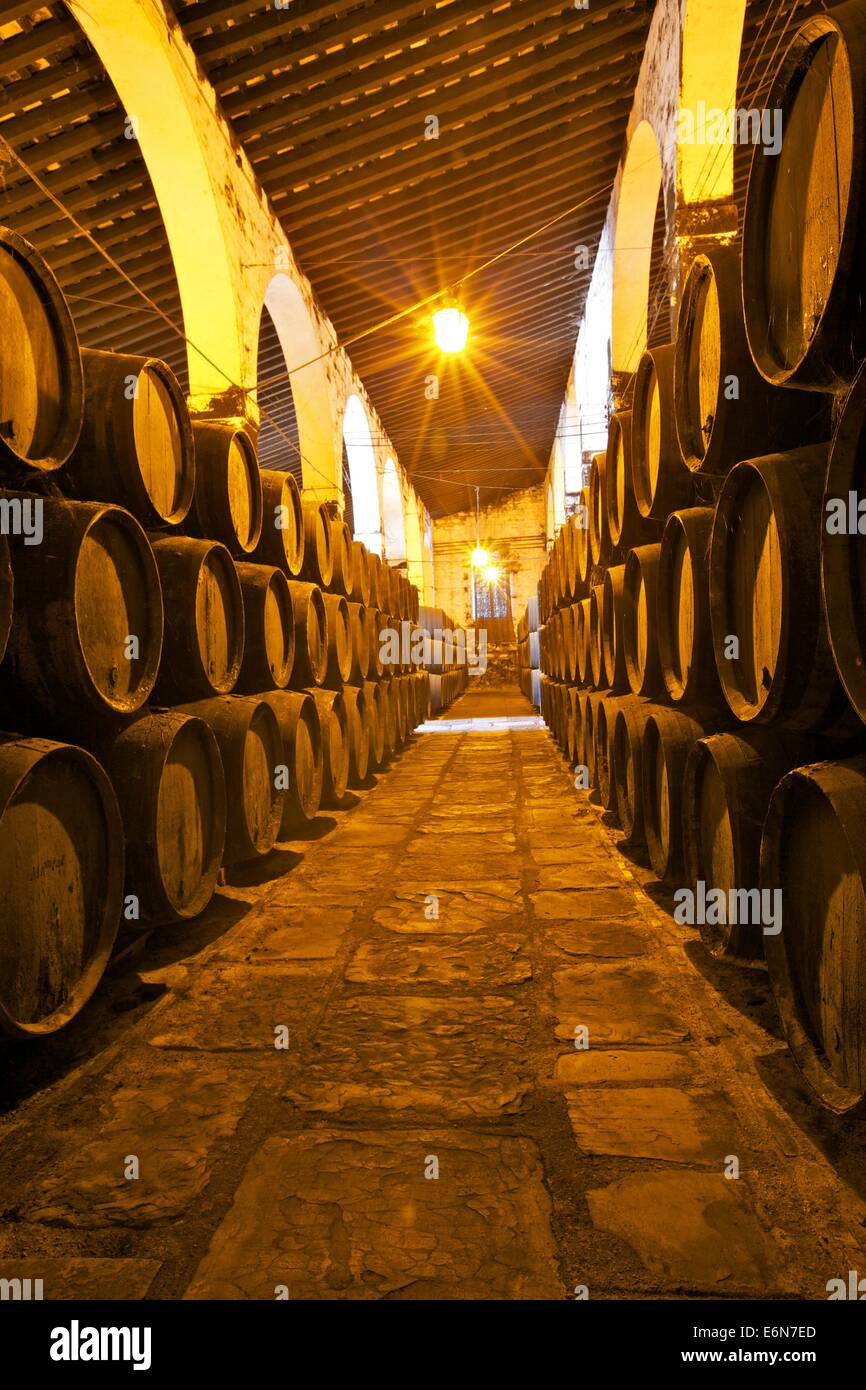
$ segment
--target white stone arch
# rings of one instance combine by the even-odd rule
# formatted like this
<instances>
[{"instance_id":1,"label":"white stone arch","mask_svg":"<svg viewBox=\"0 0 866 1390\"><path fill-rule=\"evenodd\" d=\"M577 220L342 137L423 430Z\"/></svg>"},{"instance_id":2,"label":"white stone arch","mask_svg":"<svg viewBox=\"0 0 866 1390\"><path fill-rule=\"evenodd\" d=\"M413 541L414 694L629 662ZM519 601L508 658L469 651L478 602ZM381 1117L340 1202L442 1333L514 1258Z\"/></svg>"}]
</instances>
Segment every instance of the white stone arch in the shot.
<instances>
[{"instance_id":1,"label":"white stone arch","mask_svg":"<svg viewBox=\"0 0 866 1390\"><path fill-rule=\"evenodd\" d=\"M419 516L419 502L413 490L410 487L404 518L405 524L407 571L409 581L418 587L419 592L423 592L424 572L423 540L421 520Z\"/></svg>"},{"instance_id":2,"label":"white stone arch","mask_svg":"<svg viewBox=\"0 0 866 1390\"><path fill-rule=\"evenodd\" d=\"M342 451L337 453L332 422L332 398L326 363L321 351L319 335L301 289L287 273L279 272L271 278L264 295L264 303L273 320L290 376L302 461L303 491L312 500L342 502Z\"/></svg>"},{"instance_id":3,"label":"white stone arch","mask_svg":"<svg viewBox=\"0 0 866 1390\"><path fill-rule=\"evenodd\" d=\"M612 353L614 372L633 373L646 347L649 288L653 233L657 206L662 183L662 161L655 133L649 120L641 120L632 134L623 170L616 214L613 261Z\"/></svg>"},{"instance_id":4,"label":"white stone arch","mask_svg":"<svg viewBox=\"0 0 866 1390\"><path fill-rule=\"evenodd\" d=\"M407 555L406 534L401 484L394 459L389 456L385 461L382 483L382 513L384 537L384 548L386 560L393 563L405 562Z\"/></svg>"},{"instance_id":5,"label":"white stone arch","mask_svg":"<svg viewBox=\"0 0 866 1390\"><path fill-rule=\"evenodd\" d=\"M379 496L375 449L367 412L359 396L354 393L348 397L343 418L343 439L349 464L355 539L363 542L370 551L381 556L383 547L382 520Z\"/></svg>"},{"instance_id":6,"label":"white stone arch","mask_svg":"<svg viewBox=\"0 0 866 1390\"><path fill-rule=\"evenodd\" d=\"M550 473L554 519L554 526L557 530L565 521L565 474L563 442L558 432L554 440L551 460ZM560 429L562 425L564 411L560 415Z\"/></svg>"}]
</instances>

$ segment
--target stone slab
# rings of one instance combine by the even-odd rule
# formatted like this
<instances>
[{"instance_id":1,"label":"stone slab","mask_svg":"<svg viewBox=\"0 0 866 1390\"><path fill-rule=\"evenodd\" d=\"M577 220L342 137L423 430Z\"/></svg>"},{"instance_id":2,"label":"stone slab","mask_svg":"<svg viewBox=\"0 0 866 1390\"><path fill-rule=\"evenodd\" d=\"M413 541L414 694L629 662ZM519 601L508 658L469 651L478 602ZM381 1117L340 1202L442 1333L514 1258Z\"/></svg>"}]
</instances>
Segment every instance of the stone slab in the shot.
<instances>
[{"instance_id":1,"label":"stone slab","mask_svg":"<svg viewBox=\"0 0 866 1390\"><path fill-rule=\"evenodd\" d=\"M531 978L532 968L524 949L525 938L498 933L494 939L488 936L446 936L434 941L394 940L367 940L360 945L349 962L345 978L356 983L437 985L488 989L521 983Z\"/></svg>"},{"instance_id":2,"label":"stone slab","mask_svg":"<svg viewBox=\"0 0 866 1390\"><path fill-rule=\"evenodd\" d=\"M665 1086L633 1086L607 1091L597 1088L586 1088L567 1098L569 1117L576 1140L584 1153L653 1159L692 1165L711 1166L721 1171L727 1156L738 1153L740 1148L739 1131L735 1115L724 1096L716 1092Z\"/></svg>"},{"instance_id":3,"label":"stone slab","mask_svg":"<svg viewBox=\"0 0 866 1390\"><path fill-rule=\"evenodd\" d=\"M693 1064L687 1050L643 1047L621 1048L591 1048L573 1051L558 1056L554 1072L554 1082L565 1087L603 1086L638 1083L687 1081L694 1076Z\"/></svg>"},{"instance_id":4,"label":"stone slab","mask_svg":"<svg viewBox=\"0 0 866 1390\"><path fill-rule=\"evenodd\" d=\"M185 991L173 998L147 1021L144 1032L151 1047L208 1052L253 1052L265 1058L283 1058L284 1052L275 1048L275 1028L288 1027L291 1051L291 1038L304 1035L328 986L328 974L301 970L277 969L265 965L228 967L218 971L192 972Z\"/></svg>"},{"instance_id":5,"label":"stone slab","mask_svg":"<svg viewBox=\"0 0 866 1390\"><path fill-rule=\"evenodd\" d=\"M554 973L554 991L558 1020L555 1030L556 1037L574 1039L576 1026L588 1027L590 1047L597 1043L660 1045L681 1042L689 1036L688 1029L675 1016L665 995L660 977L652 971L637 964L595 962L558 969Z\"/></svg>"}]
</instances>

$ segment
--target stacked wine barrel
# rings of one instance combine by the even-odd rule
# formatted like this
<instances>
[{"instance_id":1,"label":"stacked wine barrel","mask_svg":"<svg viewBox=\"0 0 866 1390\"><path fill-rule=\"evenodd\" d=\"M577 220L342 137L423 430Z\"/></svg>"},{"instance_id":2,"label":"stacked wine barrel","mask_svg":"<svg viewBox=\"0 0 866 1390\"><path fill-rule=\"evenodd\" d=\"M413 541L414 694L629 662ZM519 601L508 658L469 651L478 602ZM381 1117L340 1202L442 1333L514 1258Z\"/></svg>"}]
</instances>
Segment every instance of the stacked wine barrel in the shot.
<instances>
[{"instance_id":1,"label":"stacked wine barrel","mask_svg":"<svg viewBox=\"0 0 866 1390\"><path fill-rule=\"evenodd\" d=\"M167 924L195 917L209 904L222 869L257 858L304 827L323 805L340 806L348 785L361 785L402 746L430 708L429 674L407 662L382 660L382 636L418 618L418 593L407 579L356 542L333 508L305 501L291 475L259 469L254 438L239 420L193 419L168 365L156 359L80 349L68 308L48 266L22 237L0 228L0 729L0 899L0 1031L23 1038L55 1032L79 1012L99 982L122 925Z\"/></svg>"},{"instance_id":2,"label":"stacked wine barrel","mask_svg":"<svg viewBox=\"0 0 866 1390\"><path fill-rule=\"evenodd\" d=\"M518 682L523 693L535 706L540 706L541 696L540 640L539 625L539 601L537 596L531 596L523 615L517 623L517 638Z\"/></svg>"},{"instance_id":3,"label":"stacked wine barrel","mask_svg":"<svg viewBox=\"0 0 866 1390\"><path fill-rule=\"evenodd\" d=\"M660 877L704 902L701 939L713 955L766 963L792 1054L819 1101L838 1114L863 1106L866 1091L866 601L866 329L860 307L866 287L866 112L859 97L866 75L866 4L859 0L806 20L781 63L766 106L784 111L782 155L754 152L741 241L696 243L683 286L675 343L645 352L633 379L628 407L612 416L607 453L596 458L585 497L585 526L573 518L559 531L540 584L543 713L555 738Z\"/></svg>"},{"instance_id":4,"label":"stacked wine barrel","mask_svg":"<svg viewBox=\"0 0 866 1390\"><path fill-rule=\"evenodd\" d=\"M468 682L467 635L442 609L421 606L418 615L418 626L426 636L426 667L429 672L431 713L442 713L465 690Z\"/></svg>"}]
</instances>

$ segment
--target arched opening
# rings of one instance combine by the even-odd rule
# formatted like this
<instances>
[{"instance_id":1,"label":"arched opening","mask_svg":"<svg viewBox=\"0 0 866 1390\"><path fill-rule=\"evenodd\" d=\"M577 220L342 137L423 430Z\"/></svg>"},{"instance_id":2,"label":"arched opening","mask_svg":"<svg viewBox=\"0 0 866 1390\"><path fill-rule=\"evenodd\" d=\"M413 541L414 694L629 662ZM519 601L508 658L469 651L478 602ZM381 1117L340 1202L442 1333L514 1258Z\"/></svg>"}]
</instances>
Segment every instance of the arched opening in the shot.
<instances>
[{"instance_id":1,"label":"arched opening","mask_svg":"<svg viewBox=\"0 0 866 1390\"><path fill-rule=\"evenodd\" d=\"M712 133L712 117L717 111L727 113L737 102L738 74L746 0L687 0L683 28L677 152L679 195L684 204L731 200L734 187L734 145L729 139L708 141L706 137Z\"/></svg>"},{"instance_id":2,"label":"arched opening","mask_svg":"<svg viewBox=\"0 0 866 1390\"><path fill-rule=\"evenodd\" d=\"M431 515L425 508L424 513L423 548L423 585L419 589L422 601L429 606L435 606L435 576L433 523Z\"/></svg>"},{"instance_id":3,"label":"arched opening","mask_svg":"<svg viewBox=\"0 0 866 1390\"><path fill-rule=\"evenodd\" d=\"M382 489L382 506L384 529L384 547L385 557L388 562L399 565L405 563L407 554L404 515L402 501L402 491L394 460L389 457L385 464Z\"/></svg>"},{"instance_id":4,"label":"arched opening","mask_svg":"<svg viewBox=\"0 0 866 1390\"><path fill-rule=\"evenodd\" d=\"M303 489L313 500L342 502L342 460L335 447L329 382L315 327L300 288L287 274L280 272L272 278L265 293L264 304L273 322L282 351L283 369L290 372L291 393L297 421L297 431L301 453Z\"/></svg>"},{"instance_id":5,"label":"arched opening","mask_svg":"<svg viewBox=\"0 0 866 1390\"><path fill-rule=\"evenodd\" d=\"M548 480L546 491L546 535L548 546L551 545L555 537L555 522L552 483Z\"/></svg>"},{"instance_id":6,"label":"arched opening","mask_svg":"<svg viewBox=\"0 0 866 1390\"><path fill-rule=\"evenodd\" d=\"M647 346L647 317L653 233L662 179L661 159L655 134L649 122L644 120L635 128L625 162L618 201L614 247L612 346L614 372L632 373Z\"/></svg>"},{"instance_id":7,"label":"arched opening","mask_svg":"<svg viewBox=\"0 0 866 1390\"><path fill-rule=\"evenodd\" d=\"M375 451L366 410L360 398L354 394L347 400L343 422L343 442L347 460L350 486L353 533L356 539L363 542L369 550L382 555L382 526L377 477Z\"/></svg>"},{"instance_id":8,"label":"arched opening","mask_svg":"<svg viewBox=\"0 0 866 1390\"><path fill-rule=\"evenodd\" d=\"M261 467L281 471L292 472L299 485L303 486L300 441L291 380L285 375L286 367L281 344L271 314L265 305L261 312L257 364L257 381L262 384L258 387L257 397L261 418L258 440L258 454Z\"/></svg>"},{"instance_id":9,"label":"arched opening","mask_svg":"<svg viewBox=\"0 0 866 1390\"><path fill-rule=\"evenodd\" d=\"M406 507L405 520L407 572L409 581L418 587L419 592L423 592L423 545L421 523L418 511L418 500L411 492Z\"/></svg>"},{"instance_id":10,"label":"arched opening","mask_svg":"<svg viewBox=\"0 0 866 1390\"><path fill-rule=\"evenodd\" d=\"M554 530L558 529L565 521L565 474L563 441L559 432L554 440L550 470L553 507ZM559 431L563 428L564 410L560 415L560 422Z\"/></svg>"}]
</instances>

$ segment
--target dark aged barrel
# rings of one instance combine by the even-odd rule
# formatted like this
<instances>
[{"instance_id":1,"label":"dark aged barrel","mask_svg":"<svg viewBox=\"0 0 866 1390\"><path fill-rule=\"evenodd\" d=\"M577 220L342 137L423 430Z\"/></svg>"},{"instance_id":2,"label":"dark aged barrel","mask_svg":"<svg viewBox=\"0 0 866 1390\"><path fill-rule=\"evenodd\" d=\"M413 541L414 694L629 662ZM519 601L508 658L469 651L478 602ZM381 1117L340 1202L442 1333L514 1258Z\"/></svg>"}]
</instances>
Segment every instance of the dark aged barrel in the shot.
<instances>
[{"instance_id":1,"label":"dark aged barrel","mask_svg":"<svg viewBox=\"0 0 866 1390\"><path fill-rule=\"evenodd\" d=\"M330 586L333 576L333 561L330 517L326 505L306 502L302 503L304 529L304 560L302 572L304 579L325 589Z\"/></svg>"},{"instance_id":2,"label":"dark aged barrel","mask_svg":"<svg viewBox=\"0 0 866 1390\"><path fill-rule=\"evenodd\" d=\"M359 685L369 676L371 637L369 623L370 610L359 603L352 602L348 605L352 658L349 678L355 685Z\"/></svg>"},{"instance_id":3,"label":"dark aged barrel","mask_svg":"<svg viewBox=\"0 0 866 1390\"><path fill-rule=\"evenodd\" d=\"M583 488L579 494L578 506L574 517L575 525L573 542L575 562L576 588L575 592L585 596L590 581L591 567L590 526L590 496L588 488Z\"/></svg>"},{"instance_id":4,"label":"dark aged barrel","mask_svg":"<svg viewBox=\"0 0 866 1390\"><path fill-rule=\"evenodd\" d=\"M204 720L173 711L142 714L134 723L98 748L114 787L122 815L126 846L126 894L137 897L142 920L161 922L185 920L200 914L212 899L224 854L227 810L225 780L220 752L214 734Z\"/></svg>"},{"instance_id":5,"label":"dark aged barrel","mask_svg":"<svg viewBox=\"0 0 866 1390\"><path fill-rule=\"evenodd\" d=\"M703 714L699 722L678 710L667 710L657 706L645 723L641 759L642 810L645 838L651 866L659 879L679 883L683 872L682 789L686 760L693 743L718 728L718 721Z\"/></svg>"},{"instance_id":6,"label":"dark aged barrel","mask_svg":"<svg viewBox=\"0 0 866 1390\"><path fill-rule=\"evenodd\" d=\"M381 608L381 593L382 585L381 581L382 567L382 561L380 556L368 551L368 570L370 589L368 604L371 608Z\"/></svg>"},{"instance_id":7,"label":"dark aged barrel","mask_svg":"<svg viewBox=\"0 0 866 1390\"><path fill-rule=\"evenodd\" d=\"M290 683L294 661L295 635L293 608L288 582L282 570L272 566L236 562L235 566L240 584L244 607L244 655L236 688L239 693L250 694L276 687L282 689Z\"/></svg>"},{"instance_id":8,"label":"dark aged barrel","mask_svg":"<svg viewBox=\"0 0 866 1390\"><path fill-rule=\"evenodd\" d=\"M789 44L765 102L767 109L780 112L784 138L781 152L773 154L757 145L752 160L743 226L743 294L749 343L755 361L768 381L834 391L851 382L866 352L866 329L861 308L866 292L866 240L864 236L864 181L866 177L866 51L862 4L852 2L805 20Z\"/></svg>"},{"instance_id":9,"label":"dark aged barrel","mask_svg":"<svg viewBox=\"0 0 866 1390\"><path fill-rule=\"evenodd\" d=\"M130 510L143 525L152 528L181 525L191 508L196 478L193 432L186 403L179 382L167 364L157 359L84 349L82 355L85 394L83 424L78 444L65 470L64 480L77 497L114 503Z\"/></svg>"},{"instance_id":10,"label":"dark aged barrel","mask_svg":"<svg viewBox=\"0 0 866 1390\"><path fill-rule=\"evenodd\" d=\"M354 544L351 532L346 522L340 519L331 522L331 548L333 561L332 590L347 598L351 596L355 584L354 563Z\"/></svg>"},{"instance_id":11,"label":"dark aged barrel","mask_svg":"<svg viewBox=\"0 0 866 1390\"><path fill-rule=\"evenodd\" d=\"M263 495L255 446L249 435L230 421L195 421L193 425L196 459L195 490L188 530L200 537L221 541L234 556L245 557L252 555L259 543L263 525Z\"/></svg>"},{"instance_id":12,"label":"dark aged barrel","mask_svg":"<svg viewBox=\"0 0 866 1390\"><path fill-rule=\"evenodd\" d=\"M163 591L166 617L163 655L155 691L156 702L166 704L231 692L238 680L244 649L244 607L240 583L231 556L219 542L182 537L152 538L152 545Z\"/></svg>"},{"instance_id":13,"label":"dark aged barrel","mask_svg":"<svg viewBox=\"0 0 866 1390\"><path fill-rule=\"evenodd\" d=\"M663 681L670 698L677 703L721 704L721 695L713 650L710 609L708 556L714 516L712 508L689 508L672 514L665 528L660 548L657 576L656 618L658 651Z\"/></svg>"},{"instance_id":14,"label":"dark aged barrel","mask_svg":"<svg viewBox=\"0 0 866 1390\"><path fill-rule=\"evenodd\" d=\"M408 695L409 691L408 684L410 677L401 674L394 683L396 687L397 711L397 743L401 746L407 741L412 729L409 706Z\"/></svg>"},{"instance_id":15,"label":"dark aged barrel","mask_svg":"<svg viewBox=\"0 0 866 1390\"><path fill-rule=\"evenodd\" d=\"M304 558L304 525L300 492L293 474L262 469L260 473L262 492L262 530L253 557L258 563L273 565L281 569L291 578L296 578L301 574Z\"/></svg>"},{"instance_id":16,"label":"dark aged barrel","mask_svg":"<svg viewBox=\"0 0 866 1390\"><path fill-rule=\"evenodd\" d=\"M866 723L866 567L863 560L866 517L866 374L865 369L859 375L848 397L834 437L825 481L821 531L821 560L824 613L837 672L849 699L862 721Z\"/></svg>"},{"instance_id":17,"label":"dark aged barrel","mask_svg":"<svg viewBox=\"0 0 866 1390\"><path fill-rule=\"evenodd\" d=\"M652 539L659 529L656 524L643 518L638 511L632 479L633 420L631 410L613 414L610 421L605 473L605 500L607 528L612 546L624 552L644 540Z\"/></svg>"},{"instance_id":18,"label":"dark aged barrel","mask_svg":"<svg viewBox=\"0 0 866 1390\"><path fill-rule=\"evenodd\" d=\"M609 557L611 548L606 509L606 469L607 461L605 453L599 453L594 456L590 471L589 490L589 537L591 566L598 566L606 563Z\"/></svg>"},{"instance_id":19,"label":"dark aged barrel","mask_svg":"<svg viewBox=\"0 0 866 1390\"><path fill-rule=\"evenodd\" d=\"M601 637L607 683L614 692L620 692L626 689L628 684L623 634L625 565L611 566L605 573L603 588L604 592L601 617Z\"/></svg>"},{"instance_id":20,"label":"dark aged barrel","mask_svg":"<svg viewBox=\"0 0 866 1390\"><path fill-rule=\"evenodd\" d=\"M781 720L798 729L829 729L848 713L848 706L838 682L824 622L820 586L820 555L823 485L828 450L819 446L745 461L729 473L718 501L710 554L710 590L715 658L726 700L737 719L762 723ZM739 649L730 644L734 635Z\"/></svg>"},{"instance_id":21,"label":"dark aged barrel","mask_svg":"<svg viewBox=\"0 0 866 1390\"><path fill-rule=\"evenodd\" d=\"M352 600L366 607L370 605L372 588L371 577L371 557L363 543L354 540L352 544L353 554L353 583L351 595Z\"/></svg>"},{"instance_id":22,"label":"dark aged barrel","mask_svg":"<svg viewBox=\"0 0 866 1390\"><path fill-rule=\"evenodd\" d=\"M327 664L324 684L339 689L349 678L352 666L352 638L348 605L343 595L325 593L323 597L326 612L327 628Z\"/></svg>"},{"instance_id":23,"label":"dark aged barrel","mask_svg":"<svg viewBox=\"0 0 866 1390\"><path fill-rule=\"evenodd\" d=\"M0 535L0 662L2 662L6 649L12 622L14 602L14 579L11 562L9 544L4 530ZM4 504L0 495L0 510Z\"/></svg>"},{"instance_id":24,"label":"dark aged barrel","mask_svg":"<svg viewBox=\"0 0 866 1390\"><path fill-rule=\"evenodd\" d=\"M82 749L40 739L18 740L0 736L0 901L0 1032L23 1038L55 1033L73 1018L92 995L106 967L120 921L123 894L124 850L120 812L108 777L95 759Z\"/></svg>"},{"instance_id":25,"label":"dark aged barrel","mask_svg":"<svg viewBox=\"0 0 866 1390\"><path fill-rule=\"evenodd\" d=\"M582 733L582 710L581 706L582 693L577 687L568 687L565 693L566 701L567 727L567 755L570 766L574 766L577 758L578 740Z\"/></svg>"},{"instance_id":26,"label":"dark aged barrel","mask_svg":"<svg viewBox=\"0 0 866 1390\"><path fill-rule=\"evenodd\" d=\"M374 771L382 767L386 756L385 739L385 712L383 702L383 685L372 681L365 681L362 688L365 696L370 744L370 771Z\"/></svg>"},{"instance_id":27,"label":"dark aged barrel","mask_svg":"<svg viewBox=\"0 0 866 1390\"><path fill-rule=\"evenodd\" d=\"M598 707L601 701L609 697L606 691L587 693L583 698L582 730L583 744L583 762L587 769L591 786L596 788L598 784L597 761L597 731L596 716Z\"/></svg>"},{"instance_id":28,"label":"dark aged barrel","mask_svg":"<svg viewBox=\"0 0 866 1390\"><path fill-rule=\"evenodd\" d=\"M590 651L591 683L597 690L608 685L602 637L603 625L604 586L600 584L592 588L590 596Z\"/></svg>"},{"instance_id":29,"label":"dark aged barrel","mask_svg":"<svg viewBox=\"0 0 866 1390\"><path fill-rule=\"evenodd\" d=\"M30 498L25 494L6 492L0 500L19 521L8 539L14 579L14 609L3 669L6 718L34 709L65 727L84 717L126 717L136 712L148 699L155 684L163 640L163 607L158 570L146 534L129 513L112 505ZM40 516L43 536L40 544L28 544L20 524L35 534Z\"/></svg>"},{"instance_id":30,"label":"dark aged barrel","mask_svg":"<svg viewBox=\"0 0 866 1390\"><path fill-rule=\"evenodd\" d=\"M278 836L286 794L286 765L277 717L268 703L274 696L248 697L230 695L216 697L181 706L178 712L202 719L213 732L220 750L225 775L227 812L224 862L230 866L257 858L270 852Z\"/></svg>"},{"instance_id":31,"label":"dark aged barrel","mask_svg":"<svg viewBox=\"0 0 866 1390\"><path fill-rule=\"evenodd\" d=\"M595 710L594 734L595 740L595 779L602 805L616 815L616 786L614 773L615 761L615 733L617 716L620 709L635 697L630 696L622 697L611 695L600 701Z\"/></svg>"},{"instance_id":32,"label":"dark aged barrel","mask_svg":"<svg viewBox=\"0 0 866 1390\"><path fill-rule=\"evenodd\" d=\"M719 733L697 741L689 751L682 790L685 882L692 890L699 881L725 893L728 905L721 922L699 924L704 944L713 955L762 958L764 940L761 923L754 912L739 909L743 893L758 889L761 831L774 788L791 769L818 756L816 743L776 730Z\"/></svg>"},{"instance_id":33,"label":"dark aged barrel","mask_svg":"<svg viewBox=\"0 0 866 1390\"><path fill-rule=\"evenodd\" d=\"M292 603L295 631L293 679L296 686L321 685L325 680L328 664L328 626L324 598L317 585L290 581L289 587Z\"/></svg>"},{"instance_id":34,"label":"dark aged barrel","mask_svg":"<svg viewBox=\"0 0 866 1390\"><path fill-rule=\"evenodd\" d=\"M33 246L13 230L0 227L0 372L0 466L16 473L53 471L64 465L75 447L81 429L84 398L82 368L76 332L65 299L49 267Z\"/></svg>"},{"instance_id":35,"label":"dark aged barrel","mask_svg":"<svg viewBox=\"0 0 866 1390\"><path fill-rule=\"evenodd\" d=\"M723 476L742 458L826 439L829 434L829 402L814 394L776 390L765 382L753 364L746 339L740 285L740 259L736 244L715 246L695 258L686 278L679 312L674 375L674 396L677 433L681 455L690 470Z\"/></svg>"},{"instance_id":36,"label":"dark aged barrel","mask_svg":"<svg viewBox=\"0 0 866 1390\"><path fill-rule=\"evenodd\" d=\"M386 757L396 750L398 743L398 715L395 683L393 679L381 683L381 702Z\"/></svg>"},{"instance_id":37,"label":"dark aged barrel","mask_svg":"<svg viewBox=\"0 0 866 1390\"><path fill-rule=\"evenodd\" d=\"M690 504L694 490L694 478L682 459L677 438L674 408L674 368L675 344L668 344L647 350L641 358L635 373L631 434L632 484L637 508L642 517L664 521L670 512Z\"/></svg>"},{"instance_id":38,"label":"dark aged barrel","mask_svg":"<svg viewBox=\"0 0 866 1390\"><path fill-rule=\"evenodd\" d=\"M370 764L370 730L367 711L367 699L364 688L348 685L344 688L343 695L346 712L349 756L348 784L354 787L362 785L366 780Z\"/></svg>"},{"instance_id":39,"label":"dark aged barrel","mask_svg":"<svg viewBox=\"0 0 866 1390\"><path fill-rule=\"evenodd\" d=\"M590 643L590 598L580 600L576 608L575 627L576 677L578 683L582 686L587 684L591 676Z\"/></svg>"},{"instance_id":40,"label":"dark aged barrel","mask_svg":"<svg viewBox=\"0 0 866 1390\"><path fill-rule=\"evenodd\" d=\"M783 931L763 938L770 978L790 1049L807 1082L826 1108L841 1114L861 1104L866 1088L866 1034L863 1027L863 1002L866 997L866 878L866 758L814 765L791 772L777 787L766 816L761 851L761 889L782 893Z\"/></svg>"},{"instance_id":41,"label":"dark aged barrel","mask_svg":"<svg viewBox=\"0 0 866 1390\"><path fill-rule=\"evenodd\" d=\"M629 552L624 569L623 590L622 640L627 681L633 695L656 696L663 687L658 652L657 623L657 581L661 544L637 547Z\"/></svg>"},{"instance_id":42,"label":"dark aged barrel","mask_svg":"<svg viewBox=\"0 0 866 1390\"><path fill-rule=\"evenodd\" d=\"M369 654L369 676L373 679L380 679L383 675L385 669L382 653L382 642L381 633L388 628L388 619L387 614L380 610L371 608L368 612L367 624L370 643Z\"/></svg>"},{"instance_id":43,"label":"dark aged barrel","mask_svg":"<svg viewBox=\"0 0 866 1390\"><path fill-rule=\"evenodd\" d=\"M284 762L289 772L288 787L282 809L281 838L290 838L314 819L320 809L324 776L324 756L322 724L316 702L310 693L297 691L270 692L263 697L276 716L282 741Z\"/></svg>"},{"instance_id":44,"label":"dark aged barrel","mask_svg":"<svg viewBox=\"0 0 866 1390\"><path fill-rule=\"evenodd\" d=\"M314 699L319 716L321 728L323 757L323 772L321 804L328 807L339 806L345 795L348 781L350 757L348 717L343 695L340 691L312 688L306 692Z\"/></svg>"},{"instance_id":45,"label":"dark aged barrel","mask_svg":"<svg viewBox=\"0 0 866 1390\"><path fill-rule=\"evenodd\" d=\"M623 701L615 715L612 780L614 785L614 805L620 825L630 846L638 846L644 843L642 784L642 745L646 721L657 707L646 700L637 697L634 701Z\"/></svg>"}]
</instances>

